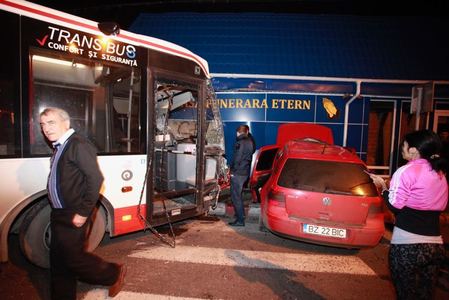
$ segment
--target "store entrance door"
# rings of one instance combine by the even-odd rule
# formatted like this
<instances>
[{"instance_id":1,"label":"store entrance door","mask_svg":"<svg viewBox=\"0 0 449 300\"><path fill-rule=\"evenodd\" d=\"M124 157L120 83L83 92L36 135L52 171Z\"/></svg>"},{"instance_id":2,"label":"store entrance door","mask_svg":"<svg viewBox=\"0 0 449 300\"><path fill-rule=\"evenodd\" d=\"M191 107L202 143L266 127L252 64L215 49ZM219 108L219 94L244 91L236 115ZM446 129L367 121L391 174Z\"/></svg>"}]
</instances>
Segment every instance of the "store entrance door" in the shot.
<instances>
[{"instance_id":1,"label":"store entrance door","mask_svg":"<svg viewBox=\"0 0 449 300\"><path fill-rule=\"evenodd\" d=\"M443 143L442 155L444 155L448 160L449 158L449 110L435 110L434 117L433 127L433 131L437 133L440 137Z\"/></svg>"},{"instance_id":2,"label":"store entrance door","mask_svg":"<svg viewBox=\"0 0 449 300\"><path fill-rule=\"evenodd\" d=\"M449 132L449 110L435 110L434 117L433 127L433 131L437 133L441 136L440 133L443 132Z\"/></svg>"},{"instance_id":3,"label":"store entrance door","mask_svg":"<svg viewBox=\"0 0 449 300\"><path fill-rule=\"evenodd\" d=\"M393 145L396 120L395 122L396 110L396 100L380 99L372 99L370 102L369 125L367 153L367 157L366 162L370 171L384 177L388 177L391 175L392 155L394 150Z\"/></svg>"}]
</instances>

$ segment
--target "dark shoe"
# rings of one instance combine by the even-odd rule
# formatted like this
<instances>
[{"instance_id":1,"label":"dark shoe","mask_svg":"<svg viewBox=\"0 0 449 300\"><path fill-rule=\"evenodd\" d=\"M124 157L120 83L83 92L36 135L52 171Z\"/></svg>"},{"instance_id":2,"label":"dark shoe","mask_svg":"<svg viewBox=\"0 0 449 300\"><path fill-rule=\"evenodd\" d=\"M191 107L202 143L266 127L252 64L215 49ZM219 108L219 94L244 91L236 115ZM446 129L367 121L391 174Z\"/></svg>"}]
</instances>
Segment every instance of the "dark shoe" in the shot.
<instances>
[{"instance_id":1,"label":"dark shoe","mask_svg":"<svg viewBox=\"0 0 449 300\"><path fill-rule=\"evenodd\" d=\"M110 286L108 295L110 296L108 297L115 297L121 290L123 288L125 275L127 270L125 265L124 264L120 264L122 265L119 265L119 273L118 277L116 281L113 285Z\"/></svg>"},{"instance_id":2,"label":"dark shoe","mask_svg":"<svg viewBox=\"0 0 449 300\"><path fill-rule=\"evenodd\" d=\"M242 227L246 225L245 224L244 222L238 222L237 220L235 221L227 223L231 226L238 226Z\"/></svg>"}]
</instances>

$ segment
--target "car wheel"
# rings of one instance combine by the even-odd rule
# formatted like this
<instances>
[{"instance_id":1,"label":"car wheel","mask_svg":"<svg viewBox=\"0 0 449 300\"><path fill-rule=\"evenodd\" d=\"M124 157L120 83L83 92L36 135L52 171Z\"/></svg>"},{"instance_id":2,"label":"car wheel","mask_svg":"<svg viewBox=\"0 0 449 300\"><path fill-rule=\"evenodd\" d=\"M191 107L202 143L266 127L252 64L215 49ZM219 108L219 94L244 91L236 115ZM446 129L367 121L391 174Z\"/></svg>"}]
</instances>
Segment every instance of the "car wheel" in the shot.
<instances>
[{"instance_id":1,"label":"car wheel","mask_svg":"<svg viewBox=\"0 0 449 300\"><path fill-rule=\"evenodd\" d=\"M49 268L50 264L50 260L49 256L51 236L50 223L50 217L51 209L47 201L42 201L32 207L31 209L26 215L19 230L19 241L22 252L29 261L38 266L44 268ZM88 241L87 250L92 251L99 245L104 235L106 227L106 216L105 212L102 208L98 208L94 213L93 225L90 231Z\"/></svg>"}]
</instances>

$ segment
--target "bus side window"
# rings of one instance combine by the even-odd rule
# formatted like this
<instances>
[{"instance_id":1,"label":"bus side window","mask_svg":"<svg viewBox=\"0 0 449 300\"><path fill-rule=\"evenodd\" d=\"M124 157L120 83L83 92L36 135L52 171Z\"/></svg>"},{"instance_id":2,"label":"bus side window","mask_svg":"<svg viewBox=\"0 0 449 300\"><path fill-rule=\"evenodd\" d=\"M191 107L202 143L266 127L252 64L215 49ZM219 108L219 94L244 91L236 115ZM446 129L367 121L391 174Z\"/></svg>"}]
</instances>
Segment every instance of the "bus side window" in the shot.
<instances>
[{"instance_id":1,"label":"bus side window","mask_svg":"<svg viewBox=\"0 0 449 300\"><path fill-rule=\"evenodd\" d=\"M13 155L15 154L15 132L14 128L15 122L15 115L13 111L6 105L0 104L0 126L1 130L0 139L0 156Z\"/></svg>"},{"instance_id":2,"label":"bus side window","mask_svg":"<svg viewBox=\"0 0 449 300\"><path fill-rule=\"evenodd\" d=\"M113 148L113 152L139 152L140 144L141 144L139 127L140 121L140 80L137 71L133 70L122 75L113 85L113 96L111 108L111 120L112 124L111 129L111 144Z\"/></svg>"},{"instance_id":3,"label":"bus side window","mask_svg":"<svg viewBox=\"0 0 449 300\"><path fill-rule=\"evenodd\" d=\"M0 28L0 33L4 41L8 41L8 46L4 46L0 47L0 56L2 59L0 70L0 157L6 157L19 156L21 152L20 143L20 85L19 74L20 66L19 51L13 45L19 45L19 17L0 11L0 18L2 21L2 25Z\"/></svg>"},{"instance_id":4,"label":"bus side window","mask_svg":"<svg viewBox=\"0 0 449 300\"><path fill-rule=\"evenodd\" d=\"M30 75L33 86L30 97L31 116L30 125L30 143L31 155L51 154L51 149L42 134L39 125L39 113L46 107L52 106L61 108L67 111L71 118L71 126L77 132L89 138L98 149L99 154L112 154L139 153L143 152L140 129L140 109L140 75L139 70L124 66L95 62L83 58L71 59L53 55L50 51L36 50L32 49L31 53L32 71Z\"/></svg>"}]
</instances>

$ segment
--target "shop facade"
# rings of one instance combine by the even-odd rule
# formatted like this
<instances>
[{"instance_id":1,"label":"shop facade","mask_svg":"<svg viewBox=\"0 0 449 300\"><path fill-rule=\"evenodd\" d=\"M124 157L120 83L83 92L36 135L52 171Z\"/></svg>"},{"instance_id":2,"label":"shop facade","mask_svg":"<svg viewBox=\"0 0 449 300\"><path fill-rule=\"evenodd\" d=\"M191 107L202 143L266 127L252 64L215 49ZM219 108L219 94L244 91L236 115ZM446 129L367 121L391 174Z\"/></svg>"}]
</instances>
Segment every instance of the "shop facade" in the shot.
<instances>
[{"instance_id":1,"label":"shop facade","mask_svg":"<svg viewBox=\"0 0 449 300\"><path fill-rule=\"evenodd\" d=\"M226 152L230 160L235 136L235 129L241 124L248 124L258 147L275 143L278 124L290 122L304 122L324 125L332 128L335 143L353 149L375 172L388 176L402 163L398 149L404 134L415 129L429 128L439 133L449 127L449 40L442 38L447 35L448 21L437 19L390 18L252 13L169 13L165 14L141 14L130 29L139 33L148 34L172 41L194 50L209 61L213 83L225 128Z\"/></svg>"}]
</instances>

